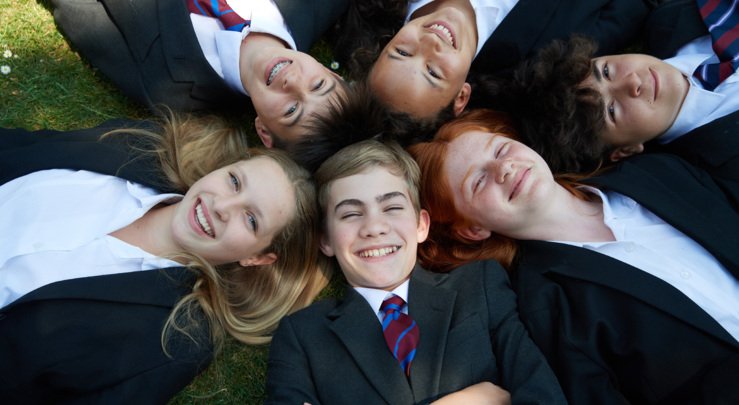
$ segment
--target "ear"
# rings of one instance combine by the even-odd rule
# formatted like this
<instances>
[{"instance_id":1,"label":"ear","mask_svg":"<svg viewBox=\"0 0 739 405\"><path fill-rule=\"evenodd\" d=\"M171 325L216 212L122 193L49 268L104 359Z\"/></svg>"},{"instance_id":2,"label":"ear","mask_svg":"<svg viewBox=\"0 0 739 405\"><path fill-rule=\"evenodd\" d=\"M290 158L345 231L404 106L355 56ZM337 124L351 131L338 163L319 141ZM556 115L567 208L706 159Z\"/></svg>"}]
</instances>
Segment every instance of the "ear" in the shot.
<instances>
[{"instance_id":1,"label":"ear","mask_svg":"<svg viewBox=\"0 0 739 405\"><path fill-rule=\"evenodd\" d=\"M486 239L491 236L491 232L487 230L481 228L477 226L466 226L468 227L460 228L455 230L459 235L466 239L471 240L478 241Z\"/></svg>"},{"instance_id":2,"label":"ear","mask_svg":"<svg viewBox=\"0 0 739 405\"><path fill-rule=\"evenodd\" d=\"M261 254L250 257L239 261L239 264L244 267L263 265L273 264L277 259L277 255L274 253L267 253L265 254Z\"/></svg>"},{"instance_id":3,"label":"ear","mask_svg":"<svg viewBox=\"0 0 739 405\"><path fill-rule=\"evenodd\" d=\"M616 148L611 154L610 157L611 161L615 162L633 155L641 153L644 151L643 143L639 143L639 144L624 146Z\"/></svg>"},{"instance_id":4,"label":"ear","mask_svg":"<svg viewBox=\"0 0 739 405\"><path fill-rule=\"evenodd\" d=\"M333 257L335 254L325 234L322 234L320 240L320 248L321 250L324 254L325 255L329 257Z\"/></svg>"},{"instance_id":5,"label":"ear","mask_svg":"<svg viewBox=\"0 0 739 405\"><path fill-rule=\"evenodd\" d=\"M430 222L430 217L428 213L425 209L421 209L419 215L419 220L417 230L418 243L421 243L425 241L427 237L429 232Z\"/></svg>"},{"instance_id":6,"label":"ear","mask_svg":"<svg viewBox=\"0 0 739 405\"><path fill-rule=\"evenodd\" d=\"M465 82L462 87L462 88L456 96L454 100L453 110L455 116L459 116L464 110L466 106L470 99L471 93L471 87L469 83Z\"/></svg>"},{"instance_id":7,"label":"ear","mask_svg":"<svg viewBox=\"0 0 739 405\"><path fill-rule=\"evenodd\" d=\"M259 116L255 117L255 128L258 135L262 142L266 148L272 148L273 144L272 135L268 128L264 125Z\"/></svg>"}]
</instances>

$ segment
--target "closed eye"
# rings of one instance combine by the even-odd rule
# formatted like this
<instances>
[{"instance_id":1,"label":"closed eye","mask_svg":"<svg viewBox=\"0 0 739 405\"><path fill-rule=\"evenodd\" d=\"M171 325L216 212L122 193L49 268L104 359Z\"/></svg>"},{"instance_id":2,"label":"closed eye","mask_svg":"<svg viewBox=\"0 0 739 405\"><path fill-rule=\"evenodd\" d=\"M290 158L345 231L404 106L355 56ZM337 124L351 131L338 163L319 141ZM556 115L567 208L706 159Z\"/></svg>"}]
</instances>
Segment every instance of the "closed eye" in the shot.
<instances>
[{"instance_id":1,"label":"closed eye","mask_svg":"<svg viewBox=\"0 0 739 405\"><path fill-rule=\"evenodd\" d=\"M495 157L498 158L503 155L507 152L510 144L510 142L505 142L498 148L496 152Z\"/></svg>"},{"instance_id":2,"label":"closed eye","mask_svg":"<svg viewBox=\"0 0 739 405\"><path fill-rule=\"evenodd\" d=\"M341 219L346 219L354 217L357 217L361 215L359 212L355 211L351 211L343 213L338 217Z\"/></svg>"},{"instance_id":3,"label":"closed eye","mask_svg":"<svg viewBox=\"0 0 739 405\"><path fill-rule=\"evenodd\" d=\"M392 205L385 208L385 212L396 211L400 211L404 210L404 206L400 205Z\"/></svg>"},{"instance_id":4,"label":"closed eye","mask_svg":"<svg viewBox=\"0 0 739 405\"><path fill-rule=\"evenodd\" d=\"M483 183L484 179L485 179L485 175L481 175L476 181L474 185L472 190L473 194L477 193L477 192Z\"/></svg>"}]
</instances>

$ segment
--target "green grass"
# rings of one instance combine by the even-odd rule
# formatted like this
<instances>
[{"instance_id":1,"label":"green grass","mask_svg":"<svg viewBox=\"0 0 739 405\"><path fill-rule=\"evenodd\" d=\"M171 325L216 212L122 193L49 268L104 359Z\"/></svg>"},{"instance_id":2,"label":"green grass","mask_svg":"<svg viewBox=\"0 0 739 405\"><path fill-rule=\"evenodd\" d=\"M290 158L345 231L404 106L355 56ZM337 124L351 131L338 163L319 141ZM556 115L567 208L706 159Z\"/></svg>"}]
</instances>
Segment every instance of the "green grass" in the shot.
<instances>
[{"instance_id":1,"label":"green grass","mask_svg":"<svg viewBox=\"0 0 739 405\"><path fill-rule=\"evenodd\" d=\"M10 66L10 74L0 74L0 127L20 127L32 130L47 128L63 130L93 126L111 118L124 117L144 119L153 117L149 111L127 99L101 75L96 72L72 50L56 28L48 3L34 0L0 0L0 65ZM248 347L231 341L226 346L218 360L186 389L171 401L172 404L257 404L263 402L268 347ZM320 45L312 53L327 65L332 56L325 45ZM334 286L326 294L335 296L338 287ZM14 54L9 59L3 56L6 50ZM247 131L254 129L247 120ZM256 139L253 133L248 138Z\"/></svg>"}]
</instances>

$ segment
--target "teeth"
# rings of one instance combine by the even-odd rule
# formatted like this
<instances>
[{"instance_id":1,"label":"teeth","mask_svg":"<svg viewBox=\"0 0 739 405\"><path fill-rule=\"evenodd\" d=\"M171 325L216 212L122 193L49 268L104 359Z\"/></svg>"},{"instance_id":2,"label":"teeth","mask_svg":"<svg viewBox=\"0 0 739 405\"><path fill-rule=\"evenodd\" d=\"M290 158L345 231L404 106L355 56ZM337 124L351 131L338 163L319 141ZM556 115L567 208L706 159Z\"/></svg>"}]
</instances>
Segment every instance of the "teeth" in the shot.
<instances>
[{"instance_id":1,"label":"teeth","mask_svg":"<svg viewBox=\"0 0 739 405\"><path fill-rule=\"evenodd\" d=\"M360 252L359 256L364 258L369 257L376 257L385 256L392 253L396 252L400 247L395 246L393 247L389 247L385 248L368 250Z\"/></svg>"},{"instance_id":2,"label":"teeth","mask_svg":"<svg viewBox=\"0 0 739 405\"><path fill-rule=\"evenodd\" d=\"M448 41L453 47L454 45L454 41L453 37L451 33L445 26L438 24L433 24L429 27L432 29L439 31L444 34Z\"/></svg>"},{"instance_id":3,"label":"teeth","mask_svg":"<svg viewBox=\"0 0 739 405\"><path fill-rule=\"evenodd\" d=\"M214 234L206 219L202 209L201 203L196 206L196 218L198 222L201 227L209 236L214 237Z\"/></svg>"},{"instance_id":4,"label":"teeth","mask_svg":"<svg viewBox=\"0 0 739 405\"><path fill-rule=\"evenodd\" d=\"M267 85L271 84L273 80L282 68L292 63L291 61L285 61L277 63L271 70L267 81Z\"/></svg>"}]
</instances>

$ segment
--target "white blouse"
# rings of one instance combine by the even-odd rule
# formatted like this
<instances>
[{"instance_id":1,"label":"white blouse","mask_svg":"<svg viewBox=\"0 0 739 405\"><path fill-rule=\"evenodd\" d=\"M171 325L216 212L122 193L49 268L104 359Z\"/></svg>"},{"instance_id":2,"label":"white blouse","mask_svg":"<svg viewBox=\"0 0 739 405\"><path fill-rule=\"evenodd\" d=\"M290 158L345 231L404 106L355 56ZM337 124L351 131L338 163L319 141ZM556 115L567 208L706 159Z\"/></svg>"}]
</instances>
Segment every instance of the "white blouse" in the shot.
<instances>
[{"instance_id":1,"label":"white blouse","mask_svg":"<svg viewBox=\"0 0 739 405\"><path fill-rule=\"evenodd\" d=\"M177 194L160 194L155 190L115 177L84 171L55 169L41 171L20 177L0 186L0 289L0 309L37 288L59 281L77 278L179 266L176 262L149 254L108 234L128 225L144 215L148 210L162 202L172 203L182 198Z\"/></svg>"}]
</instances>

